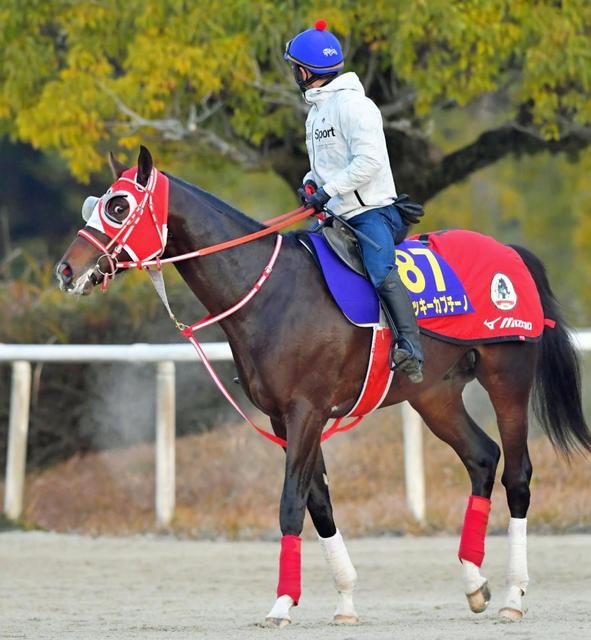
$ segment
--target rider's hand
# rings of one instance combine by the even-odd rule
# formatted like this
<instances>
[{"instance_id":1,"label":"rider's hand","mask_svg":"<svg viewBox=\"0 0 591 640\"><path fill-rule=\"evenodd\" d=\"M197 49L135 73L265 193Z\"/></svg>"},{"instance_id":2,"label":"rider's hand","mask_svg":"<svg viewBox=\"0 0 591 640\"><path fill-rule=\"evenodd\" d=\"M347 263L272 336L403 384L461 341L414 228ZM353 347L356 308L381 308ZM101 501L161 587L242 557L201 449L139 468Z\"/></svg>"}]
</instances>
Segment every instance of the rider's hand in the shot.
<instances>
[{"instance_id":1,"label":"rider's hand","mask_svg":"<svg viewBox=\"0 0 591 640\"><path fill-rule=\"evenodd\" d=\"M301 203L305 205L307 197L315 193L318 188L317 184L312 180L307 180L302 186L297 189L297 193Z\"/></svg>"},{"instance_id":2,"label":"rider's hand","mask_svg":"<svg viewBox=\"0 0 591 640\"><path fill-rule=\"evenodd\" d=\"M322 187L312 194L307 194L304 202L304 206L308 208L312 208L318 212L323 211L325 204L329 201L331 197L326 193Z\"/></svg>"}]
</instances>

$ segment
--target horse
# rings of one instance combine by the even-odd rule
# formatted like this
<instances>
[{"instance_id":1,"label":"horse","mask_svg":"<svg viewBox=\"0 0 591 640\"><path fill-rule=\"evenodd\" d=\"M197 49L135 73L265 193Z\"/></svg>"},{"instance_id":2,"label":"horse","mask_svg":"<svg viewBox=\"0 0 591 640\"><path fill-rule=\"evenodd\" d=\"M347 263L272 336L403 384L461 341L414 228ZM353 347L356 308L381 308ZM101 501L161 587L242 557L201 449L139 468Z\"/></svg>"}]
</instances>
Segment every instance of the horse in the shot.
<instances>
[{"instance_id":1,"label":"horse","mask_svg":"<svg viewBox=\"0 0 591 640\"><path fill-rule=\"evenodd\" d=\"M269 417L274 433L286 441L284 480L278 516L282 534L277 595L264 624L279 628L291 622L291 608L298 604L301 593L301 535L306 509L311 516L338 593L334 622L348 624L359 622L352 595L358 578L333 516L326 469L321 448L321 435L328 420L346 415L357 398L365 374L372 332L349 323L335 304L312 257L293 232L282 236L283 243L267 283L244 307L219 321L231 347L240 384L252 404ZM540 341L508 341L497 343L453 344L422 334L425 359L424 381L416 386L397 372L381 407L408 401L435 435L454 449L467 471L472 485L459 550L465 595L472 612L485 611L490 599L490 586L480 570L491 495L501 448L476 424L463 405L462 392L467 383L475 379L486 389L495 411L504 457L503 483L510 514L508 568L501 617L511 620L521 620L528 579L526 547L526 518L530 501L531 462L528 453L528 406L531 398L539 422L557 450L567 453L591 450L591 435L582 412L580 375L577 355L541 261L524 247L514 247L530 272L538 291L545 317L555 319L555 328L545 327ZM200 247L214 245L263 230L263 226L204 190L171 175L158 173L167 178L167 224L160 227L161 244L156 259L185 255ZM184 281L212 315L221 314L245 295L275 249L279 234L274 233L230 249L174 263ZM75 238L55 268L60 287L69 294L86 295L118 273L118 257L105 248L112 236L88 225ZM130 171L111 154L109 160L115 181L111 195L104 201L105 215L119 228L131 219L129 239L142 230L138 215L148 219L147 207L115 188L128 183L141 194L150 191L156 172L150 152L142 146L135 169ZM152 210L152 226L158 222Z\"/></svg>"}]
</instances>

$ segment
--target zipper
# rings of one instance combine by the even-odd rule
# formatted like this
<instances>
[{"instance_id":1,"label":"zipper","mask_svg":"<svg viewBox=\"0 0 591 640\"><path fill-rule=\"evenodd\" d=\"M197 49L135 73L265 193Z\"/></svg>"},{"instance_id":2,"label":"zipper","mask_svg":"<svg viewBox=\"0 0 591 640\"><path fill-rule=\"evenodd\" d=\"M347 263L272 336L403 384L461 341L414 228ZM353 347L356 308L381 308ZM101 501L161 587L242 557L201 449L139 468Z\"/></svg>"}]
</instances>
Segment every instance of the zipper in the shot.
<instances>
[{"instance_id":1,"label":"zipper","mask_svg":"<svg viewBox=\"0 0 591 640\"><path fill-rule=\"evenodd\" d=\"M318 176L315 166L315 155L314 134L315 124L318 117L318 113L317 113L314 120L312 124L311 138L312 152L312 156L311 169L313 173L317 176ZM318 107L315 105L313 106L319 111Z\"/></svg>"},{"instance_id":2,"label":"zipper","mask_svg":"<svg viewBox=\"0 0 591 640\"><path fill-rule=\"evenodd\" d=\"M359 203L362 207L367 206L363 201L361 198L359 193L358 190L354 190L354 193Z\"/></svg>"}]
</instances>

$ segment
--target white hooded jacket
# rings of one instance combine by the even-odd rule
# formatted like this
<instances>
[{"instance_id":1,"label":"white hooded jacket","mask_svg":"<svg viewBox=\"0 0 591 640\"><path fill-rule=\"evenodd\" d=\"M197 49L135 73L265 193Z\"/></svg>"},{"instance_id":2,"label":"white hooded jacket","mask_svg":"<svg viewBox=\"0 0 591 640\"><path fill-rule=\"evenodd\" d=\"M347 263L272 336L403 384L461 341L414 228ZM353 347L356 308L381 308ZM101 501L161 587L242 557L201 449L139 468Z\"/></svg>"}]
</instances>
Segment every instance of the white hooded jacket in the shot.
<instances>
[{"instance_id":1,"label":"white hooded jacket","mask_svg":"<svg viewBox=\"0 0 591 640\"><path fill-rule=\"evenodd\" d=\"M351 71L337 77L326 86L309 89L305 93L305 101L312 105L306 121L306 140L311 169L303 180L312 180L331 197L326 207L347 219L367 210L391 204L397 195L386 146L381 113L372 100L365 96L364 89L357 75Z\"/></svg>"}]
</instances>

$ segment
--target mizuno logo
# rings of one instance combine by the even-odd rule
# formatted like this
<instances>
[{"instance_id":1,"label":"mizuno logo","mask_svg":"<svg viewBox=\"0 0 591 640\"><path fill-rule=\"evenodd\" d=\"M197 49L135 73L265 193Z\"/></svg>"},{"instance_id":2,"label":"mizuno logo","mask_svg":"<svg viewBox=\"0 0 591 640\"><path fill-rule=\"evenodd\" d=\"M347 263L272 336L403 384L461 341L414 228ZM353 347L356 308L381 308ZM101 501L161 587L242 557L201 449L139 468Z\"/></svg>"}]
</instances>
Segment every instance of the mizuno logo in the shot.
<instances>
[{"instance_id":1,"label":"mizuno logo","mask_svg":"<svg viewBox=\"0 0 591 640\"><path fill-rule=\"evenodd\" d=\"M498 328L501 329L519 329L532 330L533 326L532 322L522 320L511 317L505 317L501 319L501 317L498 317L493 320L486 320L482 323L491 331L495 329L496 324L500 319L501 322Z\"/></svg>"},{"instance_id":2,"label":"mizuno logo","mask_svg":"<svg viewBox=\"0 0 591 640\"><path fill-rule=\"evenodd\" d=\"M495 318L497 319L491 320L486 320L482 323L489 329L494 331L495 325L501 318L502 317L499 317Z\"/></svg>"},{"instance_id":3,"label":"mizuno logo","mask_svg":"<svg viewBox=\"0 0 591 640\"><path fill-rule=\"evenodd\" d=\"M527 330L532 330L533 326L532 322L516 319L511 317L507 317L502 320L500 327L501 329L510 328L519 328Z\"/></svg>"}]
</instances>

